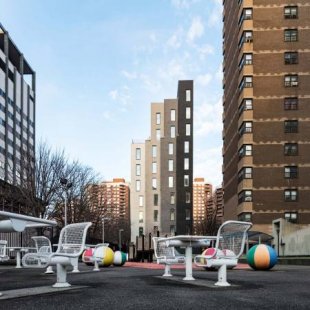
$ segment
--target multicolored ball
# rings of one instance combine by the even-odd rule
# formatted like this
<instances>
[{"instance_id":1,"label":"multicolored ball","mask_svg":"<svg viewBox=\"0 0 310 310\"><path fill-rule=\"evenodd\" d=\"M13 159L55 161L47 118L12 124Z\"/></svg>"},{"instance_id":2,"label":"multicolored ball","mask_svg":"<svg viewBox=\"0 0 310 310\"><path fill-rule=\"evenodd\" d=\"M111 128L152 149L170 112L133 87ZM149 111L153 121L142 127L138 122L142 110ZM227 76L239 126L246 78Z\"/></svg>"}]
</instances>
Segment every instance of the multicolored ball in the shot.
<instances>
[{"instance_id":1,"label":"multicolored ball","mask_svg":"<svg viewBox=\"0 0 310 310\"><path fill-rule=\"evenodd\" d=\"M99 258L100 259L99 266L103 267L107 267L111 265L113 263L114 257L114 253L112 249L106 246L100 246L96 248L93 255L97 258Z\"/></svg>"},{"instance_id":2,"label":"multicolored ball","mask_svg":"<svg viewBox=\"0 0 310 310\"><path fill-rule=\"evenodd\" d=\"M120 266L124 265L127 259L127 254L123 252L119 251L116 251L114 254L114 258L113 265L116 266Z\"/></svg>"},{"instance_id":3,"label":"multicolored ball","mask_svg":"<svg viewBox=\"0 0 310 310\"><path fill-rule=\"evenodd\" d=\"M93 248L89 248L85 250L82 255L82 260L86 265L91 266L95 264L93 262L92 259L94 251L94 249Z\"/></svg>"},{"instance_id":4,"label":"multicolored ball","mask_svg":"<svg viewBox=\"0 0 310 310\"><path fill-rule=\"evenodd\" d=\"M272 247L269 246L264 244L260 244L252 247L247 254L247 261L248 263L253 269L258 270L268 270L272 268L277 262L277 255L275 251Z\"/></svg>"}]
</instances>

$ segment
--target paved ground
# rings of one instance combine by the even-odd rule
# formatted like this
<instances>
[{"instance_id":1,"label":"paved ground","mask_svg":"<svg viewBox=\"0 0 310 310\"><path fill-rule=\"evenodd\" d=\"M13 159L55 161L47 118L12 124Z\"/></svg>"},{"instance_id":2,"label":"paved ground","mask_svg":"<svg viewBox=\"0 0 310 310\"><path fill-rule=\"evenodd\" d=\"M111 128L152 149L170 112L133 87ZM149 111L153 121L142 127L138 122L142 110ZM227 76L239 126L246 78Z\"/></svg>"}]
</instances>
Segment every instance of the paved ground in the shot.
<instances>
[{"instance_id":1,"label":"paved ground","mask_svg":"<svg viewBox=\"0 0 310 310\"><path fill-rule=\"evenodd\" d=\"M232 286L228 288L219 288L214 286L218 273L198 269L194 269L195 282L183 282L184 270L178 269L173 271L175 277L168 279L159 277L164 272L156 268L140 268L140 264L132 264L122 267L111 267L103 269L99 272L92 272L90 267L80 264L81 274L69 274L69 282L73 285L71 290L55 290L50 287L55 281L55 275L46 275L39 270L22 269L18 270L11 266L0 266L0 292L4 293L0 300L0 309L12 310L17 309L122 309L130 310L149 309L252 309L310 309L310 268L305 266L288 266L280 265L268 272L253 271L246 268L228 271L228 279Z\"/></svg>"}]
</instances>

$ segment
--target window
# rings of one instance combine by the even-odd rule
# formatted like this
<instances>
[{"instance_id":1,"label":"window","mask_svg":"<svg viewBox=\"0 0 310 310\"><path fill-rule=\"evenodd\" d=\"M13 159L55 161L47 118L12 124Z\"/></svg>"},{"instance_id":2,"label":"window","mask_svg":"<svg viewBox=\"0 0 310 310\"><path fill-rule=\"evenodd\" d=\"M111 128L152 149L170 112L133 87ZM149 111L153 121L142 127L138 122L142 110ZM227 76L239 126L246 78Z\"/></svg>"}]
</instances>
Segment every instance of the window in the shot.
<instances>
[{"instance_id":1,"label":"window","mask_svg":"<svg viewBox=\"0 0 310 310\"><path fill-rule=\"evenodd\" d=\"M284 121L284 132L287 133L297 133L298 131L298 120L286 120L288 121Z\"/></svg>"},{"instance_id":2,"label":"window","mask_svg":"<svg viewBox=\"0 0 310 310\"><path fill-rule=\"evenodd\" d=\"M298 7L296 6L285 6L284 9L284 15L285 19L294 19L298 18Z\"/></svg>"},{"instance_id":3,"label":"window","mask_svg":"<svg viewBox=\"0 0 310 310\"><path fill-rule=\"evenodd\" d=\"M288 166L284 167L284 177L288 179L294 179L298 178L298 167L296 166Z\"/></svg>"},{"instance_id":4,"label":"window","mask_svg":"<svg viewBox=\"0 0 310 310\"><path fill-rule=\"evenodd\" d=\"M298 75L286 75L284 78L284 86L287 87L294 87L298 86Z\"/></svg>"},{"instance_id":5,"label":"window","mask_svg":"<svg viewBox=\"0 0 310 310\"><path fill-rule=\"evenodd\" d=\"M191 117L191 108L190 107L186 107L186 119L190 119Z\"/></svg>"},{"instance_id":6,"label":"window","mask_svg":"<svg viewBox=\"0 0 310 310\"><path fill-rule=\"evenodd\" d=\"M175 204L175 193L170 193L170 204Z\"/></svg>"},{"instance_id":7,"label":"window","mask_svg":"<svg viewBox=\"0 0 310 310\"><path fill-rule=\"evenodd\" d=\"M152 178L152 189L155 190L157 189L157 179L156 178Z\"/></svg>"},{"instance_id":8,"label":"window","mask_svg":"<svg viewBox=\"0 0 310 310\"><path fill-rule=\"evenodd\" d=\"M250 213L245 212L243 213L242 213L238 215L238 219L239 221L252 222L252 214Z\"/></svg>"},{"instance_id":9,"label":"window","mask_svg":"<svg viewBox=\"0 0 310 310\"><path fill-rule=\"evenodd\" d=\"M186 90L186 101L189 102L191 101L191 90Z\"/></svg>"},{"instance_id":10,"label":"window","mask_svg":"<svg viewBox=\"0 0 310 310\"><path fill-rule=\"evenodd\" d=\"M251 167L245 167L241 169L238 174L238 182L240 182L244 179L252 179L253 168Z\"/></svg>"},{"instance_id":11,"label":"window","mask_svg":"<svg viewBox=\"0 0 310 310\"><path fill-rule=\"evenodd\" d=\"M186 136L190 136L191 134L191 125L190 124L186 124Z\"/></svg>"},{"instance_id":12,"label":"window","mask_svg":"<svg viewBox=\"0 0 310 310\"><path fill-rule=\"evenodd\" d=\"M240 92L243 88L252 88L253 86L253 77L251 76L244 76L241 81L239 85L239 88Z\"/></svg>"},{"instance_id":13,"label":"window","mask_svg":"<svg viewBox=\"0 0 310 310\"><path fill-rule=\"evenodd\" d=\"M153 213L154 217L153 215L154 222L158 222L158 210L154 210L154 215Z\"/></svg>"},{"instance_id":14,"label":"window","mask_svg":"<svg viewBox=\"0 0 310 310\"><path fill-rule=\"evenodd\" d=\"M191 218L191 210L190 209L186 209L185 212L185 220L190 220Z\"/></svg>"},{"instance_id":15,"label":"window","mask_svg":"<svg viewBox=\"0 0 310 310\"><path fill-rule=\"evenodd\" d=\"M176 119L176 110L174 109L173 108L170 112L170 117L171 121L175 121Z\"/></svg>"},{"instance_id":16,"label":"window","mask_svg":"<svg viewBox=\"0 0 310 310\"><path fill-rule=\"evenodd\" d=\"M250 121L246 121L242 123L238 131L240 136L247 133L251 133L253 132L252 127L253 127L253 123Z\"/></svg>"},{"instance_id":17,"label":"window","mask_svg":"<svg viewBox=\"0 0 310 310\"><path fill-rule=\"evenodd\" d=\"M285 212L284 214L284 218L289 222L297 222L297 212Z\"/></svg>"},{"instance_id":18,"label":"window","mask_svg":"<svg viewBox=\"0 0 310 310\"><path fill-rule=\"evenodd\" d=\"M175 234L175 227L176 226L172 225L170 227L170 234L173 235Z\"/></svg>"},{"instance_id":19,"label":"window","mask_svg":"<svg viewBox=\"0 0 310 310\"><path fill-rule=\"evenodd\" d=\"M160 125L161 121L161 114L160 113L156 113L156 125Z\"/></svg>"},{"instance_id":20,"label":"window","mask_svg":"<svg viewBox=\"0 0 310 310\"><path fill-rule=\"evenodd\" d=\"M158 226L154 226L153 229L153 234L156 235L157 235L157 234L159 230L158 231Z\"/></svg>"},{"instance_id":21,"label":"window","mask_svg":"<svg viewBox=\"0 0 310 310\"><path fill-rule=\"evenodd\" d=\"M252 156L253 146L249 144L245 144L243 145L242 145L238 152L239 158L239 159L245 156Z\"/></svg>"},{"instance_id":22,"label":"window","mask_svg":"<svg viewBox=\"0 0 310 310\"><path fill-rule=\"evenodd\" d=\"M158 202L159 198L158 200L158 194L154 194L153 200L154 206L158 206Z\"/></svg>"},{"instance_id":23,"label":"window","mask_svg":"<svg viewBox=\"0 0 310 310\"><path fill-rule=\"evenodd\" d=\"M296 143L285 143L284 148L284 155L289 156L297 156L298 154L298 144Z\"/></svg>"},{"instance_id":24,"label":"window","mask_svg":"<svg viewBox=\"0 0 310 310\"><path fill-rule=\"evenodd\" d=\"M136 164L136 176L141 176L141 165L140 164Z\"/></svg>"},{"instance_id":25,"label":"window","mask_svg":"<svg viewBox=\"0 0 310 310\"><path fill-rule=\"evenodd\" d=\"M298 41L298 30L296 29L288 29L284 30L284 41L287 42L291 42Z\"/></svg>"},{"instance_id":26,"label":"window","mask_svg":"<svg viewBox=\"0 0 310 310\"><path fill-rule=\"evenodd\" d=\"M175 126L171 126L170 129L170 136L171 138L175 138L176 135L175 130Z\"/></svg>"},{"instance_id":27,"label":"window","mask_svg":"<svg viewBox=\"0 0 310 310\"><path fill-rule=\"evenodd\" d=\"M184 141L184 153L189 153L189 141Z\"/></svg>"},{"instance_id":28,"label":"window","mask_svg":"<svg viewBox=\"0 0 310 310\"><path fill-rule=\"evenodd\" d=\"M168 161L168 171L172 172L173 170L173 161L174 160L170 159Z\"/></svg>"},{"instance_id":29,"label":"window","mask_svg":"<svg viewBox=\"0 0 310 310\"><path fill-rule=\"evenodd\" d=\"M143 227L139 227L139 236L141 237L143 234Z\"/></svg>"},{"instance_id":30,"label":"window","mask_svg":"<svg viewBox=\"0 0 310 310\"><path fill-rule=\"evenodd\" d=\"M136 148L136 160L141 160L141 149L140 148Z\"/></svg>"},{"instance_id":31,"label":"window","mask_svg":"<svg viewBox=\"0 0 310 310\"><path fill-rule=\"evenodd\" d=\"M174 221L175 219L175 210L174 209L170 209L170 221Z\"/></svg>"},{"instance_id":32,"label":"window","mask_svg":"<svg viewBox=\"0 0 310 310\"><path fill-rule=\"evenodd\" d=\"M143 211L139 211L139 223L143 223L143 219L144 219L143 215Z\"/></svg>"},{"instance_id":33,"label":"window","mask_svg":"<svg viewBox=\"0 0 310 310\"><path fill-rule=\"evenodd\" d=\"M157 157L157 147L158 146L154 145L152 147L152 156L153 158Z\"/></svg>"},{"instance_id":34,"label":"window","mask_svg":"<svg viewBox=\"0 0 310 310\"><path fill-rule=\"evenodd\" d=\"M139 207L143 207L144 203L144 197L143 196L139 196Z\"/></svg>"},{"instance_id":35,"label":"window","mask_svg":"<svg viewBox=\"0 0 310 310\"><path fill-rule=\"evenodd\" d=\"M172 151L174 150L173 143L169 143L168 148L168 153L169 155L173 155L174 152Z\"/></svg>"},{"instance_id":36,"label":"window","mask_svg":"<svg viewBox=\"0 0 310 310\"><path fill-rule=\"evenodd\" d=\"M191 202L191 193L190 192L186 192L186 201L184 202L189 203Z\"/></svg>"},{"instance_id":37,"label":"window","mask_svg":"<svg viewBox=\"0 0 310 310\"><path fill-rule=\"evenodd\" d=\"M189 186L189 175L184 175L184 186L187 187Z\"/></svg>"},{"instance_id":38,"label":"window","mask_svg":"<svg viewBox=\"0 0 310 310\"><path fill-rule=\"evenodd\" d=\"M247 8L243 9L243 10L239 19L238 24L240 26L244 20L251 20L252 18L252 8Z\"/></svg>"},{"instance_id":39,"label":"window","mask_svg":"<svg viewBox=\"0 0 310 310\"><path fill-rule=\"evenodd\" d=\"M160 129L156 129L156 140L158 140L159 141L161 137L161 133Z\"/></svg>"},{"instance_id":40,"label":"window","mask_svg":"<svg viewBox=\"0 0 310 310\"><path fill-rule=\"evenodd\" d=\"M141 189L141 181L140 180L136 180L136 191L140 191Z\"/></svg>"},{"instance_id":41,"label":"window","mask_svg":"<svg viewBox=\"0 0 310 310\"><path fill-rule=\"evenodd\" d=\"M284 63L287 64L298 64L298 52L285 52L284 55Z\"/></svg>"},{"instance_id":42,"label":"window","mask_svg":"<svg viewBox=\"0 0 310 310\"><path fill-rule=\"evenodd\" d=\"M152 173L157 173L157 164L158 163L154 162L152 164Z\"/></svg>"},{"instance_id":43,"label":"window","mask_svg":"<svg viewBox=\"0 0 310 310\"><path fill-rule=\"evenodd\" d=\"M246 99L243 99L240 105L238 111L239 109L239 115L244 111L248 110L252 110L253 108L253 99L249 98L244 98Z\"/></svg>"},{"instance_id":44,"label":"window","mask_svg":"<svg viewBox=\"0 0 310 310\"><path fill-rule=\"evenodd\" d=\"M298 191L295 189L288 189L284 190L284 201L287 202L294 202L298 200Z\"/></svg>"},{"instance_id":45,"label":"window","mask_svg":"<svg viewBox=\"0 0 310 310\"><path fill-rule=\"evenodd\" d=\"M239 41L238 46L240 49L244 42L245 43L249 43L253 42L253 32L251 31L243 31L243 33Z\"/></svg>"},{"instance_id":46,"label":"window","mask_svg":"<svg viewBox=\"0 0 310 310\"><path fill-rule=\"evenodd\" d=\"M298 108L298 98L296 97L286 97L288 98L284 98L284 110L297 110Z\"/></svg>"},{"instance_id":47,"label":"window","mask_svg":"<svg viewBox=\"0 0 310 310\"><path fill-rule=\"evenodd\" d=\"M239 63L239 70L241 70L242 69L244 65L252 65L253 63L253 54L251 53L244 53Z\"/></svg>"},{"instance_id":48,"label":"window","mask_svg":"<svg viewBox=\"0 0 310 310\"><path fill-rule=\"evenodd\" d=\"M184 170L189 170L189 158L184 158Z\"/></svg>"},{"instance_id":49,"label":"window","mask_svg":"<svg viewBox=\"0 0 310 310\"><path fill-rule=\"evenodd\" d=\"M245 190L241 191L238 195L238 203L240 204L244 202L252 202L252 190Z\"/></svg>"},{"instance_id":50,"label":"window","mask_svg":"<svg viewBox=\"0 0 310 310\"><path fill-rule=\"evenodd\" d=\"M173 188L174 184L174 181L173 176L169 176L168 179L168 186L169 188Z\"/></svg>"}]
</instances>

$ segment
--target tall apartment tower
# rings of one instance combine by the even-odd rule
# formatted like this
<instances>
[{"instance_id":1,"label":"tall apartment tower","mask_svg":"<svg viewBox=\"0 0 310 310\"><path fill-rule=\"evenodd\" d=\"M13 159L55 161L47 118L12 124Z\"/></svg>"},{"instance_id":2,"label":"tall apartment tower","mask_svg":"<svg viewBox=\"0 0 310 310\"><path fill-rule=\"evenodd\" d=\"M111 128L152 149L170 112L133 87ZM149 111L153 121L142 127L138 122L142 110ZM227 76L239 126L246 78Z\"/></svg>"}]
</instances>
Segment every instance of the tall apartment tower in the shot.
<instances>
[{"instance_id":1,"label":"tall apartment tower","mask_svg":"<svg viewBox=\"0 0 310 310\"><path fill-rule=\"evenodd\" d=\"M23 55L16 46L3 26L0 23L0 180L13 185L20 185L30 174L34 172L35 144L35 72L33 71Z\"/></svg>"},{"instance_id":2,"label":"tall apartment tower","mask_svg":"<svg viewBox=\"0 0 310 310\"><path fill-rule=\"evenodd\" d=\"M224 127L223 134L223 176L225 219L237 219L253 222L255 230L271 233L271 221L278 218L284 218L303 224L310 223L310 188L309 184L310 166L310 7L310 0L291 1L269 0L244 0L234 1L224 0L223 22L223 53L224 57L223 68L224 75L223 84L224 91L223 104L224 109L223 118Z\"/></svg>"},{"instance_id":3,"label":"tall apartment tower","mask_svg":"<svg viewBox=\"0 0 310 310\"><path fill-rule=\"evenodd\" d=\"M198 177L200 178L195 178L193 182L193 230L194 234L199 234L201 229L201 225L202 227L206 221L207 217L207 204L209 200L212 196L212 184L206 183L204 179L205 178Z\"/></svg>"},{"instance_id":4,"label":"tall apartment tower","mask_svg":"<svg viewBox=\"0 0 310 310\"><path fill-rule=\"evenodd\" d=\"M151 103L151 136L143 143L132 143L131 150L131 239L134 242L137 235L153 233L153 235L158 233L162 235L186 234L192 232L192 214L193 148L193 81L187 80L178 82L177 99L165 99L163 103Z\"/></svg>"}]
</instances>

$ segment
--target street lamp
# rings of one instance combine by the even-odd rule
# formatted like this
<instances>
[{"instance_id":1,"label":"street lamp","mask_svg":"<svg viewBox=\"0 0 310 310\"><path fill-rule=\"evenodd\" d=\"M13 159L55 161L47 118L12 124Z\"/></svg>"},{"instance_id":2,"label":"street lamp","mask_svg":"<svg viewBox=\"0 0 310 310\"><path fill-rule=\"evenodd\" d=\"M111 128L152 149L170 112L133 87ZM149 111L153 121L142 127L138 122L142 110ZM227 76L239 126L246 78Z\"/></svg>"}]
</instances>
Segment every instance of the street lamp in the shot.
<instances>
[{"instance_id":1,"label":"street lamp","mask_svg":"<svg viewBox=\"0 0 310 310\"><path fill-rule=\"evenodd\" d=\"M105 237L104 230L104 222L105 220L109 220L111 218L107 217L102 217L102 241L104 244L104 235Z\"/></svg>"},{"instance_id":2,"label":"street lamp","mask_svg":"<svg viewBox=\"0 0 310 310\"><path fill-rule=\"evenodd\" d=\"M119 229L119 251L121 251L121 233L125 230L123 229Z\"/></svg>"},{"instance_id":3,"label":"street lamp","mask_svg":"<svg viewBox=\"0 0 310 310\"><path fill-rule=\"evenodd\" d=\"M64 226L67 226L67 190L71 188L73 185L73 183L68 181L69 180L65 178L61 178L60 181L60 183L64 189L66 194L65 195L65 213Z\"/></svg>"}]
</instances>

